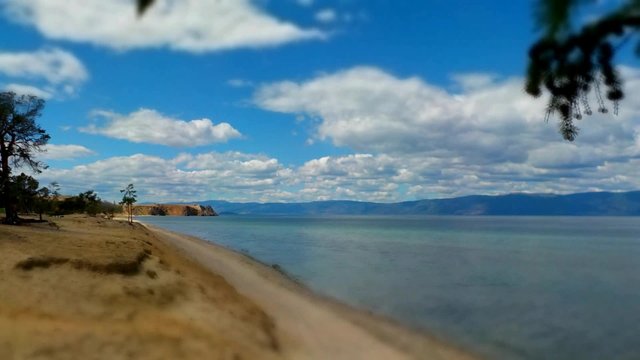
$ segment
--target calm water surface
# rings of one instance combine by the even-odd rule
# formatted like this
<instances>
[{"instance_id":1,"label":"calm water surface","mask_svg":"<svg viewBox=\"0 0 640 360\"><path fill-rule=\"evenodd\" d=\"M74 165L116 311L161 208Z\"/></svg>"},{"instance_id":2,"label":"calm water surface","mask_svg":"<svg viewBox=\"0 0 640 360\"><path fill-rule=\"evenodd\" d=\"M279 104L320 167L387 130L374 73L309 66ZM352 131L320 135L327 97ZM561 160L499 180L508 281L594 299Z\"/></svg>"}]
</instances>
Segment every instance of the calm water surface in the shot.
<instances>
[{"instance_id":1,"label":"calm water surface","mask_svg":"<svg viewBox=\"0 0 640 360\"><path fill-rule=\"evenodd\" d=\"M224 216L220 217L144 217L139 220L172 230L197 236L249 254L265 263L276 263L313 289L351 304L391 316L411 326L422 328L485 357L500 359L640 359L640 218L527 217L331 217Z\"/></svg>"}]
</instances>

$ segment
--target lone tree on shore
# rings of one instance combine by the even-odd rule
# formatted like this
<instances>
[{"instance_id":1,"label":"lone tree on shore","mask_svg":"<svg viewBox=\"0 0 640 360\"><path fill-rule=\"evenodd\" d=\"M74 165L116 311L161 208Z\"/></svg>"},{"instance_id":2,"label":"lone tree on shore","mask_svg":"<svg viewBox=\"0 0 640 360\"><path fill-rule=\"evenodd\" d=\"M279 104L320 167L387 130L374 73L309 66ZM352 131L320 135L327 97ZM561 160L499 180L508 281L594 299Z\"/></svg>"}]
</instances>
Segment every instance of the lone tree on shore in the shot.
<instances>
[{"instance_id":1,"label":"lone tree on shore","mask_svg":"<svg viewBox=\"0 0 640 360\"><path fill-rule=\"evenodd\" d=\"M587 23L576 29L572 25L572 20L576 20L577 10L582 6L596 2L581 0L538 0L537 9L537 26L541 33L541 38L530 47L529 54L529 63L525 91L535 97L540 96L545 88L549 92L550 98L547 108L547 118L552 115L559 114L560 120L559 130L566 140L573 141L576 137L579 130L573 121L582 119L583 115L592 115L593 111L588 96L593 89L597 103L593 108L602 113L610 112L604 98L609 101L613 107L613 112L617 115L618 103L623 97L622 80L613 63L614 54L630 40L635 42L640 32L640 0L623 0L611 12ZM636 54L640 56L640 41L636 46Z\"/></svg>"},{"instance_id":2,"label":"lone tree on shore","mask_svg":"<svg viewBox=\"0 0 640 360\"><path fill-rule=\"evenodd\" d=\"M122 200L119 204L126 206L127 211L128 215L128 222L131 223L133 222L133 218L132 209L133 205L136 201L137 196L133 184L129 184L125 189L119 191L124 194Z\"/></svg>"},{"instance_id":3,"label":"lone tree on shore","mask_svg":"<svg viewBox=\"0 0 640 360\"><path fill-rule=\"evenodd\" d=\"M0 202L4 205L6 217L4 223L9 224L18 224L18 200L11 189L12 179L11 175L12 167L26 166L32 169L36 174L47 166L34 158L34 153L43 151L42 147L49 141L50 137L35 121L40 115L44 107L44 100L32 95L17 95L12 92L0 92Z\"/></svg>"}]
</instances>

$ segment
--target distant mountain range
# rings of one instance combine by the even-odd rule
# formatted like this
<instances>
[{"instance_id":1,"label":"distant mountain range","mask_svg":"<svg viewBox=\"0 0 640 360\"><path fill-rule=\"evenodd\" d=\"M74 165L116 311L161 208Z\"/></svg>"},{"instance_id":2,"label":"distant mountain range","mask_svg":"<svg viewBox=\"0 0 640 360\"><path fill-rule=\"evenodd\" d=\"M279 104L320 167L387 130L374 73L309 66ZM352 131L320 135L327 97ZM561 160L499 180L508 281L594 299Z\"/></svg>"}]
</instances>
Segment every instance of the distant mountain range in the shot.
<instances>
[{"instance_id":1,"label":"distant mountain range","mask_svg":"<svg viewBox=\"0 0 640 360\"><path fill-rule=\"evenodd\" d=\"M601 192L580 193L567 195L539 194L513 194L494 196L477 195L446 199L423 200L394 203L380 203L336 200L295 203L239 203L216 200L201 201L196 203L212 206L220 215L239 214L285 215L506 215L523 216L527 215L582 216L640 216L640 191L619 193Z\"/></svg>"}]
</instances>

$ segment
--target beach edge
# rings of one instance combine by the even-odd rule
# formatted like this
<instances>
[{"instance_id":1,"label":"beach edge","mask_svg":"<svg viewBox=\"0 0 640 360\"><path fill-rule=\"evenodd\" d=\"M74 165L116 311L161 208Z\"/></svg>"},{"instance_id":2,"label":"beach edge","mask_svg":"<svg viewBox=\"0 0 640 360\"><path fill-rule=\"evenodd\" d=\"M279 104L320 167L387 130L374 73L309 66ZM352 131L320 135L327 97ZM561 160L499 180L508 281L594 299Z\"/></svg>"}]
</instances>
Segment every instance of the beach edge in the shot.
<instances>
[{"instance_id":1,"label":"beach edge","mask_svg":"<svg viewBox=\"0 0 640 360\"><path fill-rule=\"evenodd\" d=\"M252 290L256 278L260 279L264 285L272 289L269 294L277 293L281 296L292 297L305 304L305 308L319 310L325 314L332 314L337 318L347 322L370 338L364 343L376 342L390 350L389 354L395 354L399 358L428 359L479 359L476 355L421 329L413 328L387 316L379 314L351 305L329 296L318 293L285 272L250 256L217 243L194 236L169 230L141 221L137 221L163 242L181 255L191 259L212 272L223 277L240 293L260 305L287 332L286 337L299 335L287 328L300 328L287 319L283 319L278 304L279 299L265 299L260 292ZM323 344L315 344L310 348L321 349ZM333 355L347 355L339 351ZM311 345L307 339L301 342ZM362 355L371 351L367 350Z\"/></svg>"}]
</instances>

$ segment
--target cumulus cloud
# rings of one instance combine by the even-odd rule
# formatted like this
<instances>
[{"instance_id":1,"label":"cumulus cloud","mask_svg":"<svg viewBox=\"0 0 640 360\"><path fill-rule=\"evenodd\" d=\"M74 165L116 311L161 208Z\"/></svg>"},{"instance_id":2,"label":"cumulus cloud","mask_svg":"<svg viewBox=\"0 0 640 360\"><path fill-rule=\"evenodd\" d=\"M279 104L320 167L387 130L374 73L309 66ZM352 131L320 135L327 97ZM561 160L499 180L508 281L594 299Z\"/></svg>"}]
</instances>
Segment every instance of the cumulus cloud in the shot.
<instances>
[{"instance_id":1,"label":"cumulus cloud","mask_svg":"<svg viewBox=\"0 0 640 360\"><path fill-rule=\"evenodd\" d=\"M388 156L390 155L354 154L336 157L326 157L309 161L295 171L295 181L301 188L297 195L302 199L348 199L386 202L428 198L441 198L477 194L485 194L492 195L523 192L530 193L570 193L586 191L630 191L640 189L640 180L635 176L640 160L634 158L621 162L606 162L586 168L573 167L569 168L562 167L542 168L526 163L505 163L485 165L458 163L454 160L438 158L424 158L407 155Z\"/></svg>"},{"instance_id":2,"label":"cumulus cloud","mask_svg":"<svg viewBox=\"0 0 640 360\"><path fill-rule=\"evenodd\" d=\"M353 154L339 157L324 157L308 161L296 170L296 179L302 186L301 194L307 199L318 200L341 199L351 199L375 201L395 201L402 198L398 190L399 186L397 182L404 173L404 169L392 158L386 155L375 156L370 154Z\"/></svg>"},{"instance_id":3,"label":"cumulus cloud","mask_svg":"<svg viewBox=\"0 0 640 360\"><path fill-rule=\"evenodd\" d=\"M78 87L88 79L88 72L82 62L72 54L59 48L47 48L31 52L0 52L0 76L9 82L4 84L5 89L21 94L30 94L45 98L49 98L55 95L71 95L75 93Z\"/></svg>"},{"instance_id":4,"label":"cumulus cloud","mask_svg":"<svg viewBox=\"0 0 640 360\"><path fill-rule=\"evenodd\" d=\"M203 52L239 48L254 48L279 45L295 41L324 38L325 34L315 29L303 29L292 23L280 20L254 5L250 0L159 0L140 19L136 15L134 6L130 0L73 0L61 1L39 0L5 0L3 4L6 15L11 19L34 27L46 37L54 39L84 42L120 50L167 47L171 49L192 52Z\"/></svg>"},{"instance_id":5,"label":"cumulus cloud","mask_svg":"<svg viewBox=\"0 0 640 360\"><path fill-rule=\"evenodd\" d=\"M356 194L364 189L376 189L375 198L414 198L451 196L477 193L490 194L513 192L570 192L592 190L630 190L640 188L640 183L627 176L640 154L640 101L630 98L621 103L620 116L598 115L587 117L579 123L582 132L575 144L562 141L553 124L544 123L545 99L532 99L523 93L522 78L500 78L487 74L469 74L456 76L456 92L431 84L418 77L402 78L373 67L357 67L334 73L321 75L303 82L284 81L260 86L254 94L254 102L264 109L315 119L314 138L355 150L358 155L316 159L302 166L298 175L306 179L305 194L314 193L322 197L331 195L332 189L347 189ZM640 70L622 68L627 93L632 94L640 90ZM611 173L615 169L623 173Z\"/></svg>"},{"instance_id":6,"label":"cumulus cloud","mask_svg":"<svg viewBox=\"0 0 640 360\"><path fill-rule=\"evenodd\" d=\"M105 199L118 199L119 189L129 183L134 183L141 197L148 201L190 201L214 198L223 198L250 201L258 199L271 200L288 196L280 187L287 182L290 174L277 160L263 155L230 152L226 153L207 153L198 155L182 154L170 159L140 154L129 156L109 158L67 169L47 169L38 177L43 181L58 181L66 194L84 191L89 188L94 189Z\"/></svg>"},{"instance_id":7,"label":"cumulus cloud","mask_svg":"<svg viewBox=\"0 0 640 360\"><path fill-rule=\"evenodd\" d=\"M145 201L191 201L209 199L223 199L235 201L303 201L342 199L388 202L426 198L437 198L476 194L498 194L516 192L546 193L550 192L563 193L603 190L610 191L633 190L640 187L640 159L630 159L624 162L608 162L585 169L555 167L541 168L528 164L505 163L486 165L467 164L440 158L422 158L404 155L368 154L354 154L313 159L297 167L285 166L278 159L265 155L234 152L197 154L184 153L168 159L143 154L105 159L67 169L48 169L38 176L41 182L58 181L66 193L76 193L91 188L107 199L118 199L118 190L125 184L134 183Z\"/></svg>"},{"instance_id":8,"label":"cumulus cloud","mask_svg":"<svg viewBox=\"0 0 640 360\"><path fill-rule=\"evenodd\" d=\"M105 124L99 125L93 124L80 129L83 133L98 134L118 139L126 140L137 143L148 143L179 147L192 147L224 142L241 137L241 133L226 122L215 124L208 118L186 121L169 117L151 109L142 109L128 114L119 114L114 112L99 110L92 113L94 117L104 120Z\"/></svg>"},{"instance_id":9,"label":"cumulus cloud","mask_svg":"<svg viewBox=\"0 0 640 360\"><path fill-rule=\"evenodd\" d=\"M512 80L486 87L480 92L465 94L451 94L416 77L401 79L374 67L358 67L322 76L302 83L282 82L262 86L255 94L254 101L264 109L288 113L301 113L320 118L321 122L317 130L317 136L321 139L331 139L335 145L351 147L359 151L394 152L446 151L457 149L472 156L482 149L502 150L516 139L511 136L500 136L499 131L524 130L530 123L539 122L545 106L529 100L522 94L520 81ZM468 138L464 143L459 138Z\"/></svg>"},{"instance_id":10,"label":"cumulus cloud","mask_svg":"<svg viewBox=\"0 0 640 360\"><path fill-rule=\"evenodd\" d=\"M94 188L106 199L117 198L121 187L133 181L148 201L189 201L201 199L225 199L237 201L299 201L337 199L368 200L389 202L425 198L437 198L476 194L530 193L637 190L640 186L640 102L631 96L621 103L620 116L596 115L580 121L582 132L574 144L563 141L553 125L543 122L545 101L531 99L522 92L522 79L473 74L459 76L451 88L432 85L418 77L399 77L374 67L357 67L299 82L285 81L261 86L255 91L254 102L264 109L290 114L314 125L314 140L324 140L353 150L351 154L319 157L294 166L286 166L278 159L267 155L236 152L191 154L184 153L169 159L142 154L110 158L66 169L49 169L40 176L41 181L59 181L69 194ZM84 130L124 139L180 146L221 141L225 136L212 135L216 126L209 121L186 121L170 118L155 111L143 109L127 115L104 112L98 114L107 122ZM631 94L640 91L640 70L622 67L626 93Z\"/></svg>"},{"instance_id":11,"label":"cumulus cloud","mask_svg":"<svg viewBox=\"0 0 640 360\"><path fill-rule=\"evenodd\" d=\"M66 160L73 159L95 155L95 152L91 150L84 146L71 144L49 144L44 148L45 152L39 153L38 158L45 160Z\"/></svg>"}]
</instances>

